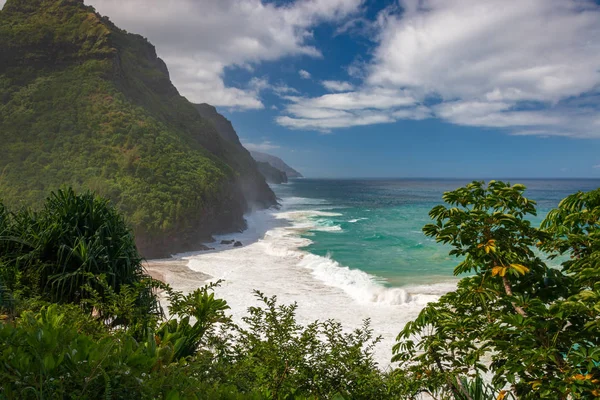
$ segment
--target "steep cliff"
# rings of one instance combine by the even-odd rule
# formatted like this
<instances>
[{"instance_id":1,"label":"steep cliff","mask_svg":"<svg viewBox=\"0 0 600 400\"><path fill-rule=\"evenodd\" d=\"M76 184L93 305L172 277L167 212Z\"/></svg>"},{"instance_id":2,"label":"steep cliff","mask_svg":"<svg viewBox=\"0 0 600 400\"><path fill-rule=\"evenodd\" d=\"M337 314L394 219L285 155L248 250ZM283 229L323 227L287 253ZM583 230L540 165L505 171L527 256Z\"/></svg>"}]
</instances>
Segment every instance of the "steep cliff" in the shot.
<instances>
[{"instance_id":1,"label":"steep cliff","mask_svg":"<svg viewBox=\"0 0 600 400\"><path fill-rule=\"evenodd\" d=\"M200 104L193 104L202 117L211 121L223 139L224 139L242 148L242 145L237 134L237 133L233 127L232 123L216 110L216 108L209 104L204 103Z\"/></svg>"},{"instance_id":2,"label":"steep cliff","mask_svg":"<svg viewBox=\"0 0 600 400\"><path fill-rule=\"evenodd\" d=\"M252 157L251 153L246 150L241 143L237 134L231 122L218 112L215 107L209 104L204 103L194 105L202 117L211 121L217 129L221 137L230 143L240 151L247 153L251 157ZM267 162L257 162L256 163L258 170L266 180L269 183L279 184L288 182L288 178L286 172L275 167ZM297 172L292 170L294 175L299 175ZM279 159L281 165L286 165Z\"/></svg>"},{"instance_id":3,"label":"steep cliff","mask_svg":"<svg viewBox=\"0 0 600 400\"><path fill-rule=\"evenodd\" d=\"M262 162L270 164L273 167L281 171L285 172L288 178L302 178L303 175L288 165L282 160L278 157L268 154L256 151L250 151L252 157L258 162Z\"/></svg>"},{"instance_id":4,"label":"steep cliff","mask_svg":"<svg viewBox=\"0 0 600 400\"><path fill-rule=\"evenodd\" d=\"M275 168L268 163L257 162L258 170L264 177L268 183L278 184L287 183L288 179L286 173Z\"/></svg>"},{"instance_id":5,"label":"steep cliff","mask_svg":"<svg viewBox=\"0 0 600 400\"><path fill-rule=\"evenodd\" d=\"M276 199L247 151L236 144L221 138L213 122L201 116L192 104L182 97L171 83L166 65L156 54L154 47L143 37L123 31L79 0L8 0L0 14L0 166L0 196L8 206L39 206L50 191L66 184L80 190L89 188L111 199L124 212L135 231L139 248L147 258L192 249L215 233L244 229L243 214L251 208L263 208L276 204Z\"/></svg>"}]
</instances>

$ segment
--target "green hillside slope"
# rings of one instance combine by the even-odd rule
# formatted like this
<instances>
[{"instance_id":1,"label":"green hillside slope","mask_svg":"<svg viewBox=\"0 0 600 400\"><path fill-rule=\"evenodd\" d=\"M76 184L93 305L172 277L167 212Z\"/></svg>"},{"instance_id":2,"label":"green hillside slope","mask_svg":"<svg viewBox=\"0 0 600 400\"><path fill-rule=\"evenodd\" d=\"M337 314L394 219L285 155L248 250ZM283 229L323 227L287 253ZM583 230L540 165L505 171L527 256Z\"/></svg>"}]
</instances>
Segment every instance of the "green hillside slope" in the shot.
<instances>
[{"instance_id":1,"label":"green hillside slope","mask_svg":"<svg viewBox=\"0 0 600 400\"><path fill-rule=\"evenodd\" d=\"M214 233L244 228L243 213L251 207L267 207L275 203L275 197L258 171L251 157L220 138L211 122L202 118L192 104L182 97L171 83L166 66L156 55L155 48L141 36L126 33L79 0L8 0L0 14L0 196L9 207L39 206L50 190L68 184L78 189L89 188L113 200L126 215L136 233L138 245L145 256L152 257L193 248Z\"/></svg>"}]
</instances>

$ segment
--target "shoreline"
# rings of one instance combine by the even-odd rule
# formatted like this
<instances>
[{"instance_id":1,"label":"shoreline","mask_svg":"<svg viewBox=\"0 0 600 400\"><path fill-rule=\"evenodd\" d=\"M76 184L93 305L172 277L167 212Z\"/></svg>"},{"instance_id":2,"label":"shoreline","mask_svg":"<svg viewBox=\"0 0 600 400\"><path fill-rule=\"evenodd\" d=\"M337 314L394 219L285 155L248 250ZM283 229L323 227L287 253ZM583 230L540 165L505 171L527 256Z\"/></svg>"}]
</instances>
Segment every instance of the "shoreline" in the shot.
<instances>
[{"instance_id":1,"label":"shoreline","mask_svg":"<svg viewBox=\"0 0 600 400\"><path fill-rule=\"evenodd\" d=\"M215 236L216 241L209 244L214 250L178 254L173 259L151 260L151 271L158 273L176 290L191 291L211 281L222 280L221 285L215 288L215 295L227 301L234 322L243 325L242 317L246 316L248 307L260 305L253 290L258 290L268 297L276 296L279 305L297 303L296 322L305 326L317 320L323 321L332 319L340 322L347 333L356 329L368 318L375 336L381 335L384 339L375 347L375 359L383 370L389 367L396 336L408 321L413 320L428 302L437 300L439 296L456 287L454 282L446 282L438 284L400 287L386 287L378 283L375 277L357 269L351 269L330 258L318 256L302 249L312 242L301 234L321 227L314 225L313 216L324 214L315 204L308 204L312 209L299 210L297 203L284 199L281 209L259 211L247 216L248 229L241 233ZM242 242L243 247L234 247L230 244L221 244L221 240L236 240Z\"/></svg>"},{"instance_id":2,"label":"shoreline","mask_svg":"<svg viewBox=\"0 0 600 400\"><path fill-rule=\"evenodd\" d=\"M201 272L195 271L189 268L189 260L176 257L170 258L144 260L143 264L146 273L153 278L169 285L174 289L180 291L192 291L199 287L203 286L205 282L209 281L212 277Z\"/></svg>"}]
</instances>

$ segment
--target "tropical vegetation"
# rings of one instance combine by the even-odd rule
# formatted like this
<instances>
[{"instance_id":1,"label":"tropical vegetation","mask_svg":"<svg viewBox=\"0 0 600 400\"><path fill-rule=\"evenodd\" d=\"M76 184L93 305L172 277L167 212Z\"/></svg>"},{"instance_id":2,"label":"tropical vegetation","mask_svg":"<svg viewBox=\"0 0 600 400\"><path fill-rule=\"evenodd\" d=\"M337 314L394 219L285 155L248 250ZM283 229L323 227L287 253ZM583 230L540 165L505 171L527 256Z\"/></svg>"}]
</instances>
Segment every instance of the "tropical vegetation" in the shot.
<instances>
[{"instance_id":1,"label":"tropical vegetation","mask_svg":"<svg viewBox=\"0 0 600 400\"><path fill-rule=\"evenodd\" d=\"M460 258L455 273L464 275L455 291L426 306L417 318L403 327L393 351L393 368L385 371L373 360L373 348L379 342L368 322L350 333L334 320L301 325L295 320L296 304L283 305L259 291L242 324L232 323L226 300L217 298L213 291L218 282L184 294L146 276L130 229L113 204L88 192L80 194L68 188L49 195L41 210L9 212L0 202L0 398L15 399L60 398L269 399L418 399L425 394L435 399L590 399L600 397L600 190L568 196L548 215L539 229L527 218L536 213L535 202L524 197L525 186L492 181L476 182L443 195L445 203L430 210L433 223L424 227L424 233L452 247L451 254Z\"/></svg>"},{"instance_id":2,"label":"tropical vegetation","mask_svg":"<svg viewBox=\"0 0 600 400\"><path fill-rule=\"evenodd\" d=\"M400 364L395 373L398 379L411 384L413 393L427 392L436 397L471 399L461 378L476 379L481 376L487 376L501 399L509 395L521 399L587 399L600 397L600 189L587 193L579 192L564 199L557 208L549 213L539 229L533 226L527 217L536 214L535 202L524 197L525 186L492 181L487 186L482 182L475 182L443 195L446 204L432 208L430 215L434 222L424 227L424 234L453 247L449 254L462 258L454 273L470 275L459 282L457 290L428 305L415 320L407 324L398 337L394 358ZM550 265L548 261L560 256L568 256L559 267Z\"/></svg>"},{"instance_id":3,"label":"tropical vegetation","mask_svg":"<svg viewBox=\"0 0 600 400\"><path fill-rule=\"evenodd\" d=\"M5 204L15 209L25 206L39 208L50 191L69 185L77 190L90 189L114 202L135 231L139 247L146 256L164 256L195 245L220 229L237 230L244 227L243 214L251 206L267 207L275 204L275 197L258 171L250 155L241 145L222 140L213 123L201 116L191 103L181 96L172 84L165 64L156 54L154 47L143 37L125 32L78 0L8 0L0 12L0 154L0 191Z\"/></svg>"}]
</instances>

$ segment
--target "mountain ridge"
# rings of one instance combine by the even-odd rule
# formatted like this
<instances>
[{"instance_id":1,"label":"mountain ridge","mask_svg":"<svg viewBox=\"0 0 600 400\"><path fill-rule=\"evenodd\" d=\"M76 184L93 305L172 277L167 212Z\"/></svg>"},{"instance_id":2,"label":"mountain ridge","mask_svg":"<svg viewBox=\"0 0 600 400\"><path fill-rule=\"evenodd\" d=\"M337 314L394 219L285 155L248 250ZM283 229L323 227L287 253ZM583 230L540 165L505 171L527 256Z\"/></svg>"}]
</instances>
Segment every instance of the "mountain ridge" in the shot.
<instances>
[{"instance_id":1,"label":"mountain ridge","mask_svg":"<svg viewBox=\"0 0 600 400\"><path fill-rule=\"evenodd\" d=\"M125 32L80 0L8 0L0 14L0 138L0 197L12 208L40 206L50 190L67 185L79 190L90 189L110 199L124 212L136 235L138 247L146 257L161 257L177 252L193 250L216 233L245 229L244 213L255 208L265 208L276 204L276 199L248 153L235 144L222 139L213 123L200 115L191 103L181 95L171 83L167 67L157 55L154 46L141 36Z\"/></svg>"},{"instance_id":2,"label":"mountain ridge","mask_svg":"<svg viewBox=\"0 0 600 400\"><path fill-rule=\"evenodd\" d=\"M288 178L303 178L303 175L285 163L281 158L265 153L257 151L250 151L250 153L254 159L258 162L264 162L269 164L273 167L281 171L285 172Z\"/></svg>"}]
</instances>

